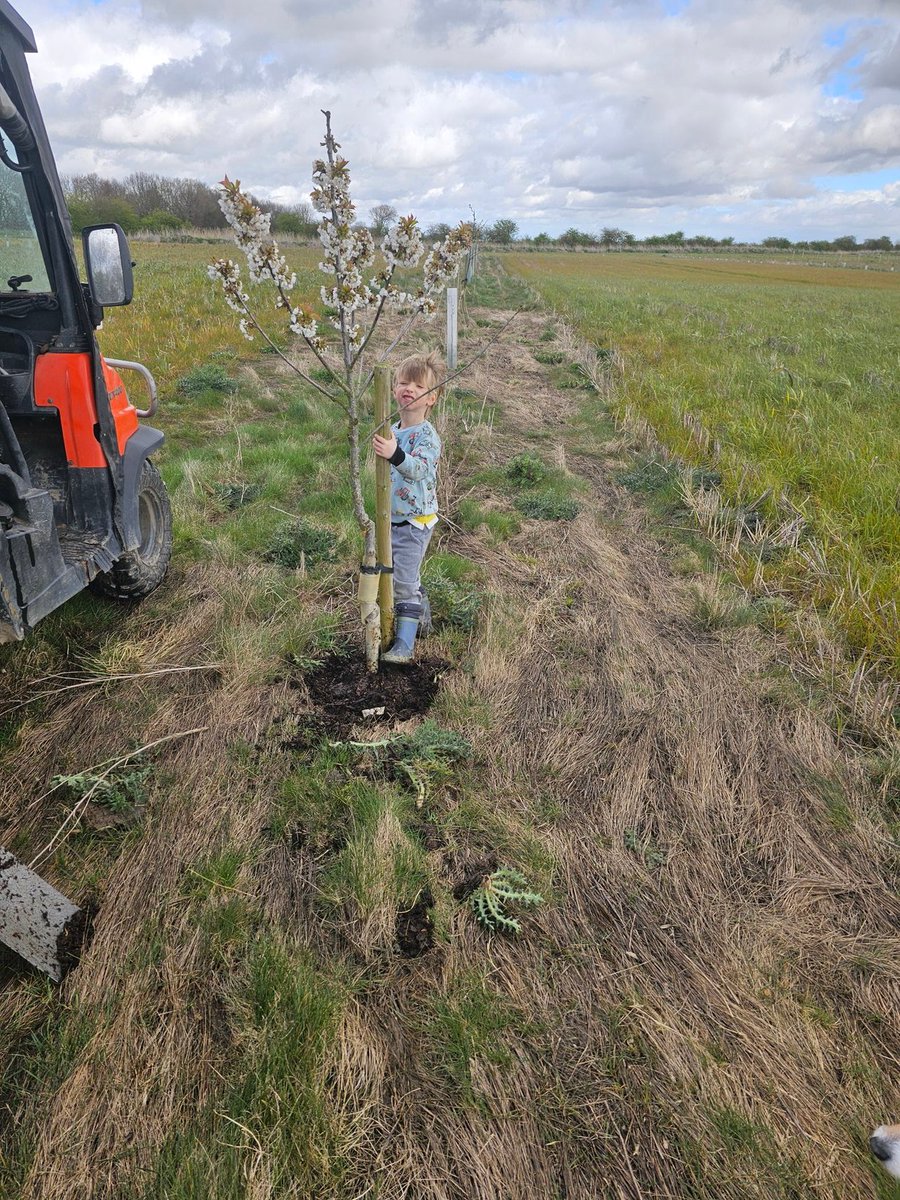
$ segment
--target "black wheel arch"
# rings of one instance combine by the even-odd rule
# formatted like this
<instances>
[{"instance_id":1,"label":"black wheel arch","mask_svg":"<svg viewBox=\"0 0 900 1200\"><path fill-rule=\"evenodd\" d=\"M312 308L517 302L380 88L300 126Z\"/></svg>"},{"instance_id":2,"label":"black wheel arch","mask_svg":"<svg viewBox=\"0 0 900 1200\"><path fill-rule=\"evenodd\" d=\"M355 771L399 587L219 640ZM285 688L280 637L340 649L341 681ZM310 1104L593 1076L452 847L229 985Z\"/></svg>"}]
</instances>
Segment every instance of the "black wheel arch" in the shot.
<instances>
[{"instance_id":1,"label":"black wheel arch","mask_svg":"<svg viewBox=\"0 0 900 1200\"><path fill-rule=\"evenodd\" d=\"M126 550L136 549L141 543L139 507L140 479L144 463L164 442L164 433L149 426L140 426L127 442L123 456L122 471L121 515L123 546Z\"/></svg>"}]
</instances>

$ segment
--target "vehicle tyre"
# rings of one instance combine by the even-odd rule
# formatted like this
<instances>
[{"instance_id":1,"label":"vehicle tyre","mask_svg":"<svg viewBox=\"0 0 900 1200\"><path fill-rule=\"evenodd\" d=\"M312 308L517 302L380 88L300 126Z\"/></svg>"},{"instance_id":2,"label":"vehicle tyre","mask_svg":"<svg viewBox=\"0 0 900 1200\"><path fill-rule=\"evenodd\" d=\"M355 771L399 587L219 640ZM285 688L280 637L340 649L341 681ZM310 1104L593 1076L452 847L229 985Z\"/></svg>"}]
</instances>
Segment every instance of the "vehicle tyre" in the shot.
<instances>
[{"instance_id":1,"label":"vehicle tyre","mask_svg":"<svg viewBox=\"0 0 900 1200\"><path fill-rule=\"evenodd\" d=\"M123 554L108 572L96 576L89 586L94 593L118 599L139 599L145 597L159 585L166 574L172 550L172 517L170 501L165 485L156 467L148 459L142 466L138 495L138 510L141 538L140 546Z\"/></svg>"}]
</instances>

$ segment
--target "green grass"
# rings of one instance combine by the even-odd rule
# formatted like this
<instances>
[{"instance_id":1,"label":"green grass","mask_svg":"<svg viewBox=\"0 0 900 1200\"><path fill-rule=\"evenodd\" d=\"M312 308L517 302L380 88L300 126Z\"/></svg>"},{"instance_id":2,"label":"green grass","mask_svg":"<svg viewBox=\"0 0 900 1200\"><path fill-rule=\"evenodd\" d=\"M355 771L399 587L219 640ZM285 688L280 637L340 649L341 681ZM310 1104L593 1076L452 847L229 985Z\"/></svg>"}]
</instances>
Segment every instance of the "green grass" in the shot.
<instances>
[{"instance_id":1,"label":"green grass","mask_svg":"<svg viewBox=\"0 0 900 1200\"><path fill-rule=\"evenodd\" d=\"M210 363L197 366L179 379L177 385L178 392L183 395L194 396L200 395L206 392L231 393L237 390L237 383L228 374L224 367L217 363Z\"/></svg>"},{"instance_id":2,"label":"green grass","mask_svg":"<svg viewBox=\"0 0 900 1200\"><path fill-rule=\"evenodd\" d=\"M49 982L38 977L27 981L23 987L34 996L34 1005L21 1005L24 1016L21 1024L14 1022L3 1029L0 1035L0 1095L12 1113L27 1111L37 1097L49 1104L56 1090L68 1076L99 1026L96 1014L86 1012L76 1003L65 1005L58 1001ZM33 1125L26 1121L16 1121L5 1127L0 1146L0 1196L21 1196L27 1168L35 1149ZM29 1019L32 1011L42 1013L37 1019Z\"/></svg>"},{"instance_id":3,"label":"green grass","mask_svg":"<svg viewBox=\"0 0 900 1200\"><path fill-rule=\"evenodd\" d=\"M448 1081L466 1103L486 1109L486 1101L478 1093L473 1083L471 1070L472 1060L478 1057L502 1069L511 1069L513 1061L507 1043L507 1035L520 1035L529 1028L519 1008L495 992L483 975L474 972L457 978L450 993L432 998L424 1022L433 1065L448 1076Z\"/></svg>"},{"instance_id":4,"label":"green grass","mask_svg":"<svg viewBox=\"0 0 900 1200\"><path fill-rule=\"evenodd\" d=\"M577 502L568 497L549 494L527 493L515 499L516 507L522 512L524 516L536 519L557 521L573 519L581 509Z\"/></svg>"},{"instance_id":5,"label":"green grass","mask_svg":"<svg viewBox=\"0 0 900 1200\"><path fill-rule=\"evenodd\" d=\"M351 776L342 789L344 801L349 810L347 839L323 874L322 889L324 898L336 907L350 910L363 921L379 908L388 907L394 916L399 908L408 908L425 883L427 876L421 847L408 835L406 828L414 805L411 797L393 789Z\"/></svg>"},{"instance_id":6,"label":"green grass","mask_svg":"<svg viewBox=\"0 0 900 1200\"><path fill-rule=\"evenodd\" d=\"M242 1195L255 1157L260 1153L275 1175L270 1181L275 1194L331 1195L344 1166L335 1151L336 1133L323 1093L322 1065L335 1032L344 993L343 985L327 979L304 952L289 950L272 935L264 934L247 947L244 961L225 997L225 1007L236 1050L227 1085L214 1108L201 1112L190 1126L172 1134L160 1151L143 1196L150 1200L165 1196L175 1200L214 1200Z\"/></svg>"},{"instance_id":7,"label":"green grass","mask_svg":"<svg viewBox=\"0 0 900 1200\"><path fill-rule=\"evenodd\" d=\"M502 509L487 507L471 497L466 497L459 504L456 515L457 522L465 530L474 532L483 527L488 531L493 544L504 542L520 531L521 523L516 514Z\"/></svg>"},{"instance_id":8,"label":"green grass","mask_svg":"<svg viewBox=\"0 0 900 1200\"><path fill-rule=\"evenodd\" d=\"M195 372L229 372L238 363L255 359L264 344L259 338L249 343L239 331L235 314L226 308L219 283L208 278L207 267L214 259L229 256L240 262L246 280L246 264L232 243L156 243L135 241L131 247L135 264L135 294L130 307L106 310L100 341L103 353L112 357L139 361L148 367L160 383L161 415L175 392L179 378L196 378ZM320 255L315 248L288 248L285 255L298 276L297 299L318 302L319 274L315 267ZM271 330L284 330L284 320L273 312L271 290L254 285L246 289L261 312L272 312ZM280 344L291 339L279 333Z\"/></svg>"},{"instance_id":9,"label":"green grass","mask_svg":"<svg viewBox=\"0 0 900 1200\"><path fill-rule=\"evenodd\" d=\"M839 270L790 262L648 255L556 255L506 255L503 263L530 283L595 346L622 354L626 367L612 402L616 408L640 413L681 460L700 467L716 467L726 496L739 507L763 498L760 510L773 521L786 512L800 512L806 524L806 538L780 561L764 564L767 577L837 616L852 647L893 668L900 668L900 632L895 601L900 587L900 428L894 396L900 325L900 277L885 271ZM823 546L827 568L818 568L808 538Z\"/></svg>"},{"instance_id":10,"label":"green grass","mask_svg":"<svg viewBox=\"0 0 900 1200\"><path fill-rule=\"evenodd\" d=\"M422 574L423 585L429 596L433 619L437 625L466 634L471 633L476 627L484 598L484 583L481 572L468 560L438 549L426 558Z\"/></svg>"}]
</instances>

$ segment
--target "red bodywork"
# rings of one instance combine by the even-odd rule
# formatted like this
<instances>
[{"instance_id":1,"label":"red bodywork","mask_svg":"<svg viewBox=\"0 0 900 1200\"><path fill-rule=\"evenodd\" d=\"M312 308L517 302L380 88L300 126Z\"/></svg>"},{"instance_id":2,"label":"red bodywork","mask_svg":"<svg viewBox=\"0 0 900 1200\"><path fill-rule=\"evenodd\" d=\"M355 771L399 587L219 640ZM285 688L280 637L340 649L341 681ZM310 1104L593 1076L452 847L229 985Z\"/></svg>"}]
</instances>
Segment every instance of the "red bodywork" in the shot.
<instances>
[{"instance_id":1,"label":"red bodywork","mask_svg":"<svg viewBox=\"0 0 900 1200\"><path fill-rule=\"evenodd\" d=\"M34 377L34 398L36 406L56 408L59 413L64 447L69 465L76 467L104 467L108 465L97 435L97 415L94 395L91 356L85 353L43 354L36 357ZM123 453L128 439L139 428L136 410L129 401L122 380L116 371L103 360L102 365L115 426L119 453Z\"/></svg>"}]
</instances>

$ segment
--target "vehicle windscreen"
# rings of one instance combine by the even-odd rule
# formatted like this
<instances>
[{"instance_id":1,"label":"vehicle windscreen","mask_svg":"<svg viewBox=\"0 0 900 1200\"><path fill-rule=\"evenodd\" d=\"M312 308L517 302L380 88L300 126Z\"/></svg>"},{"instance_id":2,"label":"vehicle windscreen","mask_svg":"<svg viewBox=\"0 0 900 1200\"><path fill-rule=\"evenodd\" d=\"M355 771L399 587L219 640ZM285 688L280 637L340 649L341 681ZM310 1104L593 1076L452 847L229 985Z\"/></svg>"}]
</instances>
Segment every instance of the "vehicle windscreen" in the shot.
<instances>
[{"instance_id":1,"label":"vehicle windscreen","mask_svg":"<svg viewBox=\"0 0 900 1200\"><path fill-rule=\"evenodd\" d=\"M30 207L22 175L0 161L0 294L17 293L46 293L52 290L43 256L31 216Z\"/></svg>"}]
</instances>

